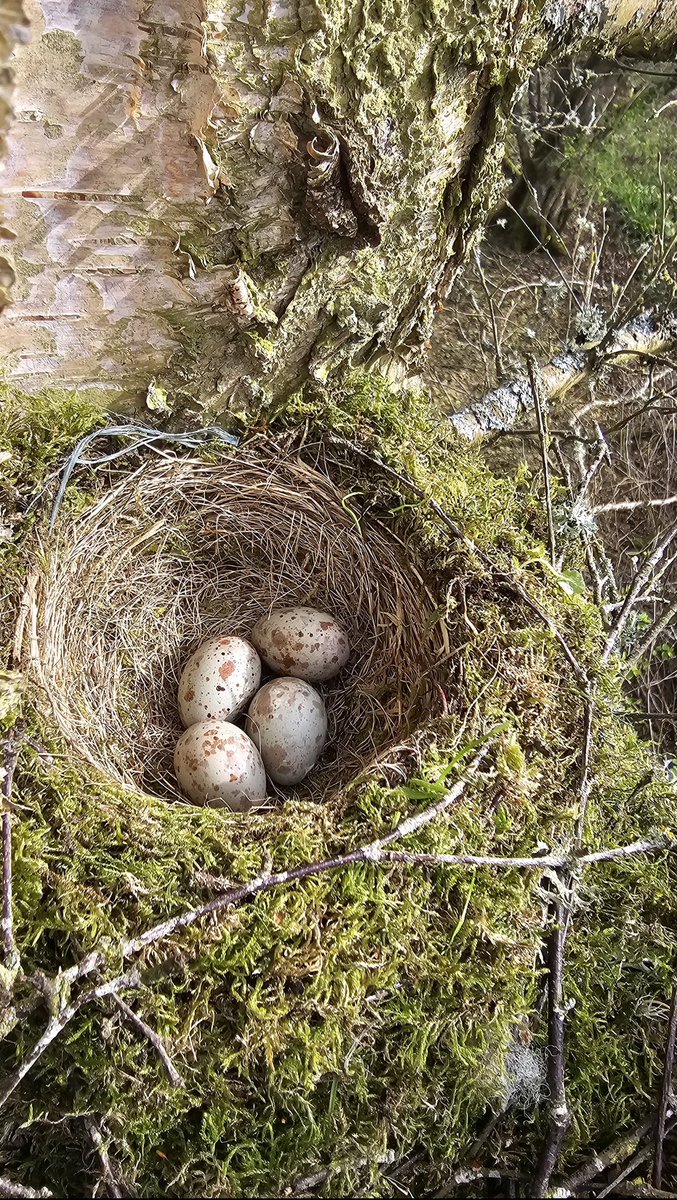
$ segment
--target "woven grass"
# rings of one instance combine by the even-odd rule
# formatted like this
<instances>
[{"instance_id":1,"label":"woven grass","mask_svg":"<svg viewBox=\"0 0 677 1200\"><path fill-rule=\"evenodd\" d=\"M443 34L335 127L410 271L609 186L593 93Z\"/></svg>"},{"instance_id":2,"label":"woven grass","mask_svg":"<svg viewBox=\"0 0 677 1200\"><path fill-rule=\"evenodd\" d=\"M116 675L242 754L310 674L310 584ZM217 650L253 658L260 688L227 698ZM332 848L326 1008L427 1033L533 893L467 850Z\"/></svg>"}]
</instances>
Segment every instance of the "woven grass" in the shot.
<instances>
[{"instance_id":1,"label":"woven grass","mask_svg":"<svg viewBox=\"0 0 677 1200\"><path fill-rule=\"evenodd\" d=\"M317 800L340 790L375 764L396 766L398 748L438 702L437 685L445 647L435 613L438 603L401 543L377 523L358 523L340 489L321 471L269 447L231 452L216 462L184 454L148 455L135 470L95 476L93 501L75 516L63 510L53 533L41 543L29 594L32 674L69 745L108 777L134 790L176 799L179 795L172 769L173 748L181 730L176 703L178 677L188 657L205 638L227 633L247 637L256 621L274 606L306 604L330 611L347 626L353 650L348 668L323 688L329 719L329 743L319 766L294 794Z\"/></svg>"}]
</instances>

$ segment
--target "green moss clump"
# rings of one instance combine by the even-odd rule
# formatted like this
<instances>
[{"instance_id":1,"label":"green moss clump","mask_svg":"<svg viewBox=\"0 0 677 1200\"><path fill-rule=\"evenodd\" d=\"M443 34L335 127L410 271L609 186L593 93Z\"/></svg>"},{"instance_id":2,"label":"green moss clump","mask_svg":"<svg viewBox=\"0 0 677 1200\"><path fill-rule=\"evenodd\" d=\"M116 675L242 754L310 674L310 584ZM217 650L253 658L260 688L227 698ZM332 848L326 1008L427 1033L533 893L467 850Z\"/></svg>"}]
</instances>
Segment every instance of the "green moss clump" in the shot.
<instances>
[{"instance_id":1,"label":"green moss clump","mask_svg":"<svg viewBox=\"0 0 677 1200\"><path fill-rule=\"evenodd\" d=\"M656 118L655 112L661 105L660 94L652 89L646 99L637 102L620 116L607 136L587 147L578 148L574 157L575 166L586 183L601 202L612 205L639 236L644 237L653 233L660 222L662 175L668 199L677 195L677 165L673 151L676 127L674 109L667 110ZM674 235L674 214L668 213L667 237Z\"/></svg>"},{"instance_id":2,"label":"green moss clump","mask_svg":"<svg viewBox=\"0 0 677 1200\"><path fill-rule=\"evenodd\" d=\"M29 1183L74 1196L91 1187L92 1169L83 1114L103 1118L123 1177L142 1195L282 1195L300 1178L324 1172L314 1190L331 1195L391 1195L387 1171L415 1158L408 1185L418 1194L436 1186L474 1136L487 1104L501 1108L507 1089L503 1062L518 1027L542 1045L545 1033L537 1013L543 914L538 872L417 867L385 862L359 865L280 887L149 948L140 959L142 986L128 999L166 1040L185 1083L173 1088L150 1045L107 1003L87 1006L48 1050L4 1110L14 1134L2 1147L6 1169ZM627 728L614 669L599 670L600 616L584 595L570 596L544 561L542 511L526 480L495 480L475 450L453 440L421 396L396 397L379 381L356 375L341 388L306 390L276 420L307 422L317 438L349 441L408 475L461 525L470 543L456 540L432 515L430 506L366 462L350 502L390 526L438 588L449 650L449 674L444 703L419 732L405 778L369 776L325 804L295 804L246 817L140 797L99 778L67 751L32 692L23 705L28 724L15 779L14 877L15 923L25 974L55 973L95 947L106 951L108 972L120 970L120 941L259 873L332 857L371 841L442 795L475 741L500 728L487 770L446 814L408 838L403 847L429 853L530 854L540 845L569 845L577 817L583 716L582 697L553 635L525 604L503 589L473 546L487 551L550 612L600 687L588 834L590 845L617 844L673 825L672 804L643 747ZM660 1010L650 1003L674 968L675 893L664 856L607 865L586 876L567 973L567 994L575 997L568 1070L575 1123L566 1154L575 1162L592 1141L641 1115L660 1068L663 1028ZM14 1024L8 1003L0 1049L4 1070L10 1071L43 1029L46 1015L27 979L19 982L13 1004L27 1002L26 1015ZM67 450L89 421L72 407L59 431L45 423L43 436ZM530 1113L520 1128L519 1151L532 1161L544 1123ZM44 461L38 425L22 429L20 453ZM607 1008L613 1013L615 1036L602 1036ZM31 548L13 549L16 571ZM352 453L351 478L364 460Z\"/></svg>"}]
</instances>

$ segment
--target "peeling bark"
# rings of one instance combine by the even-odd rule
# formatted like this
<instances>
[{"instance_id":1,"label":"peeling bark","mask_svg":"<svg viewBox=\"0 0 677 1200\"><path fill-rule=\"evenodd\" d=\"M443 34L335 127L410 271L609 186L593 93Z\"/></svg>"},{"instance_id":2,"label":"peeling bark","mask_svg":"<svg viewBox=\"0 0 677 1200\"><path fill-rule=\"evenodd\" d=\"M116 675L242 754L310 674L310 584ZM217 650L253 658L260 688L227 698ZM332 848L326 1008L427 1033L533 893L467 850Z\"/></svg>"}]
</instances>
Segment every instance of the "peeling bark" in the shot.
<instances>
[{"instance_id":1,"label":"peeling bark","mask_svg":"<svg viewBox=\"0 0 677 1200\"><path fill-rule=\"evenodd\" d=\"M403 374L497 197L505 120L515 95L535 64L580 47L615 44L627 52L666 52L677 25L674 0L620 0L609 9L595 0L489 0L480 13L470 0L245 0L62 0L26 0L32 40L15 54L16 91L4 189L6 220L15 230L13 303L1 320L7 376L29 391L55 384L90 389L114 407L137 400L156 376L178 408L244 409L256 397L283 395L309 376L323 380L343 363L376 363L390 375Z\"/></svg>"}]
</instances>

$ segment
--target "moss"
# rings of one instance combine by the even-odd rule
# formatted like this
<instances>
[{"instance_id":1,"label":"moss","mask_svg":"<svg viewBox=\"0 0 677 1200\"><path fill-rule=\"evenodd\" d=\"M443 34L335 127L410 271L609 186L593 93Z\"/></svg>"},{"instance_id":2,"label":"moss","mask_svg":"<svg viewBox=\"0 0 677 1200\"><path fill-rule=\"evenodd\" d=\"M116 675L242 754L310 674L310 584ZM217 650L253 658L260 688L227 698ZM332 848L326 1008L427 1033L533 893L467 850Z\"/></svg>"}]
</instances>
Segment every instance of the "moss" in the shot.
<instances>
[{"instance_id":1,"label":"moss","mask_svg":"<svg viewBox=\"0 0 677 1200\"><path fill-rule=\"evenodd\" d=\"M331 1167L319 1190L334 1195L392 1193L378 1165L415 1157L414 1193L428 1190L471 1141L487 1104L504 1103L503 1059L517 1027L544 1041L536 1007L543 914L537 874L405 867L367 863L277 889L156 946L143 957L143 984L131 1001L167 1040L186 1085L172 1089L149 1045L106 1004L87 1007L49 1049L5 1111L16 1132L2 1147L6 1169L32 1183L74 1196L93 1184L82 1113L104 1116L123 1175L141 1195L280 1195L299 1178ZM23 702L29 729L17 768L14 846L15 917L24 970L55 972L95 946L107 946L110 971L118 970L119 939L215 894L224 879L234 882L355 848L440 797L474 739L503 726L490 771L443 817L408 839L406 848L429 852L529 854L540 844L566 845L576 822L583 723L582 699L553 636L528 608L499 589L485 564L431 517L430 508L366 464L353 501L420 549L442 595L449 646L448 713L431 714L406 783L370 777L325 805L289 804L269 814L243 817L131 795L92 774L64 745L32 693ZM673 824L672 798L653 773L648 752L628 729L614 669L599 671L600 616L584 596L569 595L543 563L542 513L527 480L491 478L476 451L453 439L421 395L395 396L381 380L355 375L340 387L307 389L283 412L265 414L275 427L306 421L314 437L350 440L409 474L552 613L581 660L598 674L600 693L588 835L590 845L617 844ZM575 997L568 1073L575 1120L567 1152L573 1162L590 1144L641 1114L659 1071L663 1024L655 1001L674 966L675 893L665 860L639 860L603 867L587 877L567 970L566 993ZM43 474L96 417L73 401L6 424L21 480L34 462ZM0 1046L5 1070L13 1065L44 1026L45 1013L31 1009ZM534 1154L543 1123L528 1115L517 1142L526 1158ZM11 550L16 571L32 542L27 528L24 545Z\"/></svg>"},{"instance_id":2,"label":"moss","mask_svg":"<svg viewBox=\"0 0 677 1200\"><path fill-rule=\"evenodd\" d=\"M647 98L637 102L616 121L607 137L575 153L575 167L598 200L615 208L635 234L645 238L659 227L662 200L661 175L664 181L668 203L677 193L677 170L673 150L677 125L673 108L655 117L656 110L661 107L661 98L655 89L651 89ZM667 237L675 233L675 220L673 212L668 220Z\"/></svg>"}]
</instances>

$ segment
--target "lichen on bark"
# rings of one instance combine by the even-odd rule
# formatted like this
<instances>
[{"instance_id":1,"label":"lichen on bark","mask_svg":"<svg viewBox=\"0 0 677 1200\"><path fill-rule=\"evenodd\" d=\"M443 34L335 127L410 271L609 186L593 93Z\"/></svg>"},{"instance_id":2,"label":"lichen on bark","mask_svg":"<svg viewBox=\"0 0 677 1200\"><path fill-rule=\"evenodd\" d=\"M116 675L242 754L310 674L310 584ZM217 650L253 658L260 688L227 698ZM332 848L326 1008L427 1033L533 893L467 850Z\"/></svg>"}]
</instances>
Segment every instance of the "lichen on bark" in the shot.
<instances>
[{"instance_id":1,"label":"lichen on bark","mask_svg":"<svg viewBox=\"0 0 677 1200\"><path fill-rule=\"evenodd\" d=\"M168 0L96 2L80 12L65 1L27 0L33 40L16 52L15 113L7 166L7 217L16 229L14 304L2 320L8 374L31 392L53 382L105 393L114 406L140 400L150 379L161 374L177 408L242 409L254 399L285 395L309 375L321 379L344 364L372 363L396 377L420 347L437 301L446 294L496 195L504 124L515 94L536 62L582 43L615 36L626 21L630 45L652 34L665 48L671 27L667 1L610 12L578 0L562 5L490 0L479 11L469 0L371 3L356 0L215 0L178 7Z\"/></svg>"}]
</instances>

